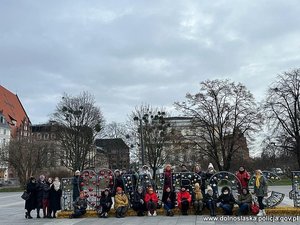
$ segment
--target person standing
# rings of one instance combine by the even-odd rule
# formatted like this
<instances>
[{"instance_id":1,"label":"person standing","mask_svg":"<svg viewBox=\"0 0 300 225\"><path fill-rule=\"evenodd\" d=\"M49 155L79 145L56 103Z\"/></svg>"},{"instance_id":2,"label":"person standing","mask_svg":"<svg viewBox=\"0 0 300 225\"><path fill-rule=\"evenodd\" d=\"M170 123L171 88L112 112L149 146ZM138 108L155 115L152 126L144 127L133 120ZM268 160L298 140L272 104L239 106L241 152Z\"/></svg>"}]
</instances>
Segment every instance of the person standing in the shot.
<instances>
[{"instance_id":1,"label":"person standing","mask_svg":"<svg viewBox=\"0 0 300 225\"><path fill-rule=\"evenodd\" d=\"M240 166L239 170L235 173L237 174L235 174L238 179L241 183L241 189L248 188L248 183L250 179L251 176L250 175L245 169L244 166ZM240 192L241 194L241 191Z\"/></svg>"},{"instance_id":2,"label":"person standing","mask_svg":"<svg viewBox=\"0 0 300 225\"><path fill-rule=\"evenodd\" d=\"M48 218L46 217L50 218L51 214L50 207L50 191L52 183L53 182L51 177L50 176L44 185L43 188L43 218Z\"/></svg>"},{"instance_id":3,"label":"person standing","mask_svg":"<svg viewBox=\"0 0 300 225\"><path fill-rule=\"evenodd\" d=\"M267 197L267 183L266 179L263 175L261 170L256 170L255 173L255 179L254 188L254 192L257 198L259 205L259 209L260 209L258 214L256 215L259 216L264 216L266 215L265 211L265 207L263 203L263 199L266 195Z\"/></svg>"},{"instance_id":4,"label":"person standing","mask_svg":"<svg viewBox=\"0 0 300 225\"><path fill-rule=\"evenodd\" d=\"M37 183L37 209L36 207L37 213L37 218L41 218L40 215L40 209L43 209L43 200L44 188L46 184L45 177L44 175L40 175L39 179Z\"/></svg>"},{"instance_id":5,"label":"person standing","mask_svg":"<svg viewBox=\"0 0 300 225\"><path fill-rule=\"evenodd\" d=\"M164 186L163 191L165 191L167 187L172 187L172 168L170 164L168 164L165 166L164 175Z\"/></svg>"},{"instance_id":6,"label":"person standing","mask_svg":"<svg viewBox=\"0 0 300 225\"><path fill-rule=\"evenodd\" d=\"M59 210L61 210L61 203L62 191L60 187L61 185L58 177L55 177L55 178L52 184L51 185L50 193L49 197L50 201L50 213L49 218L56 218L56 212ZM50 215L53 213L53 216Z\"/></svg>"},{"instance_id":7,"label":"person standing","mask_svg":"<svg viewBox=\"0 0 300 225\"><path fill-rule=\"evenodd\" d=\"M205 193L205 191L206 183L205 185L206 175L204 171L203 172L200 165L198 163L196 166L195 164L194 172L201 177L201 183L200 188L201 186L202 195L206 194Z\"/></svg>"},{"instance_id":8,"label":"person standing","mask_svg":"<svg viewBox=\"0 0 300 225\"><path fill-rule=\"evenodd\" d=\"M78 170L76 170L74 176L72 180L73 192L73 202L79 197L81 190L82 192L81 182L83 182L83 180L80 176L80 171Z\"/></svg>"},{"instance_id":9,"label":"person standing","mask_svg":"<svg viewBox=\"0 0 300 225\"><path fill-rule=\"evenodd\" d=\"M29 199L25 201L25 209L28 211L25 214L25 218L30 219L32 219L31 212L33 210L37 208L37 186L36 179L34 177L30 177L29 181L26 186L26 191L29 195Z\"/></svg>"}]
</instances>

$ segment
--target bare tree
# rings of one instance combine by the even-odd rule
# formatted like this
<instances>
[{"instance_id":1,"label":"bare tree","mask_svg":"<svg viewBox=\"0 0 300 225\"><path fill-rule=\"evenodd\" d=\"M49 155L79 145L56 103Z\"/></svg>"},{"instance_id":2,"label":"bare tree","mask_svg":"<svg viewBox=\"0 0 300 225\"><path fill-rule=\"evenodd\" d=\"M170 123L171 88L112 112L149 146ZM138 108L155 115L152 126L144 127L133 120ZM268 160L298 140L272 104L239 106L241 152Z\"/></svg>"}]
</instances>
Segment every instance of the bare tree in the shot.
<instances>
[{"instance_id":1,"label":"bare tree","mask_svg":"<svg viewBox=\"0 0 300 225\"><path fill-rule=\"evenodd\" d=\"M61 144L63 150L61 156L62 162L65 166L73 171L78 170L76 169L82 170L88 167L93 167L92 161L95 155L94 138L100 132L103 127L104 121L100 108L96 107L94 98L90 93L84 92L75 97L65 94L62 99L58 104L55 112L52 116L52 120L56 121L56 122L59 127L57 137Z\"/></svg>"},{"instance_id":2,"label":"bare tree","mask_svg":"<svg viewBox=\"0 0 300 225\"><path fill-rule=\"evenodd\" d=\"M240 83L236 84L227 80L209 80L201 83L200 91L195 94L186 94L186 101L180 102L176 102L175 106L186 115L193 118L191 131L195 132L191 140L196 144L199 150L199 154L203 154L215 162L219 170L230 170L232 159L238 154L243 154L242 150L245 144L245 136L250 137L250 132L256 130L262 122L262 117L255 102L252 94L247 90L245 86Z\"/></svg>"},{"instance_id":3,"label":"bare tree","mask_svg":"<svg viewBox=\"0 0 300 225\"><path fill-rule=\"evenodd\" d=\"M298 163L298 168L300 168L300 69L294 69L294 70L287 72L278 75L277 79L270 87L267 94L264 105L265 114L268 122L268 127L270 131L269 140L269 144L273 144L277 149L286 154L292 154Z\"/></svg>"},{"instance_id":4,"label":"bare tree","mask_svg":"<svg viewBox=\"0 0 300 225\"><path fill-rule=\"evenodd\" d=\"M137 148L138 142L136 134L136 130L134 128L133 121L127 121L127 123L118 123L113 121L105 126L103 130L101 131L100 138L121 138L126 144L130 149L130 159L131 163L137 162L138 161Z\"/></svg>"},{"instance_id":5,"label":"bare tree","mask_svg":"<svg viewBox=\"0 0 300 225\"><path fill-rule=\"evenodd\" d=\"M46 143L40 142L32 142L28 139L13 139L8 146L7 145L1 155L2 160L8 163L9 166L13 168L16 174L19 179L21 185L24 186L31 175L32 176L36 176L39 171L46 165L48 160L47 156L50 151L51 146Z\"/></svg>"},{"instance_id":6,"label":"bare tree","mask_svg":"<svg viewBox=\"0 0 300 225\"><path fill-rule=\"evenodd\" d=\"M165 144L169 137L168 130L169 124L165 122L165 117L166 113L162 109L154 108L148 105L143 105L136 108L132 115L132 119L136 120L136 130L138 130L139 137L141 141L140 146L142 151L141 153L142 163L148 163L153 171L153 177L155 177L156 171L159 167L163 166L166 161L167 157L167 149L165 149Z\"/></svg>"}]
</instances>

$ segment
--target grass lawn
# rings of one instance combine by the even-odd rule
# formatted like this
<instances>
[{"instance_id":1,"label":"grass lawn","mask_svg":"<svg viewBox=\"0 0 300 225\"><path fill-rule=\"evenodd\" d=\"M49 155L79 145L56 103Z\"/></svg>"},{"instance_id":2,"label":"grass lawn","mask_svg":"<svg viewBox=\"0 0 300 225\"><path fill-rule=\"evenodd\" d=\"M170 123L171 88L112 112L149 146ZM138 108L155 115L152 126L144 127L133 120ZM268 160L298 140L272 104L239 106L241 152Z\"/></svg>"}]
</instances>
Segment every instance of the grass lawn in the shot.
<instances>
[{"instance_id":1,"label":"grass lawn","mask_svg":"<svg viewBox=\"0 0 300 225\"><path fill-rule=\"evenodd\" d=\"M0 190L0 192L20 192L24 191L23 188L19 187L1 187Z\"/></svg>"}]
</instances>

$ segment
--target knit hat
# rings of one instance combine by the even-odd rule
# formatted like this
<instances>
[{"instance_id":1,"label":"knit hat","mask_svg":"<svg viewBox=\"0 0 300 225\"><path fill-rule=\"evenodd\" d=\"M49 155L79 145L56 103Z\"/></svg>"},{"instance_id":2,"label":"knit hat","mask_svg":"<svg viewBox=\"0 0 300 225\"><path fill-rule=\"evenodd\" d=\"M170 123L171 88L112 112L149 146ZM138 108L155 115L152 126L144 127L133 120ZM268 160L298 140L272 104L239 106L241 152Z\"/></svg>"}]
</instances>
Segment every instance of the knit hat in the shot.
<instances>
[{"instance_id":1,"label":"knit hat","mask_svg":"<svg viewBox=\"0 0 300 225\"><path fill-rule=\"evenodd\" d=\"M75 175L80 175L80 171L78 170L76 170L75 173Z\"/></svg>"},{"instance_id":2,"label":"knit hat","mask_svg":"<svg viewBox=\"0 0 300 225\"><path fill-rule=\"evenodd\" d=\"M209 169L210 168L214 169L214 167L212 163L209 163L208 168Z\"/></svg>"},{"instance_id":3,"label":"knit hat","mask_svg":"<svg viewBox=\"0 0 300 225\"><path fill-rule=\"evenodd\" d=\"M207 185L207 193L209 191L213 191L212 187L209 185Z\"/></svg>"},{"instance_id":4,"label":"knit hat","mask_svg":"<svg viewBox=\"0 0 300 225\"><path fill-rule=\"evenodd\" d=\"M117 187L116 190L117 192L122 191L124 190L120 187Z\"/></svg>"}]
</instances>

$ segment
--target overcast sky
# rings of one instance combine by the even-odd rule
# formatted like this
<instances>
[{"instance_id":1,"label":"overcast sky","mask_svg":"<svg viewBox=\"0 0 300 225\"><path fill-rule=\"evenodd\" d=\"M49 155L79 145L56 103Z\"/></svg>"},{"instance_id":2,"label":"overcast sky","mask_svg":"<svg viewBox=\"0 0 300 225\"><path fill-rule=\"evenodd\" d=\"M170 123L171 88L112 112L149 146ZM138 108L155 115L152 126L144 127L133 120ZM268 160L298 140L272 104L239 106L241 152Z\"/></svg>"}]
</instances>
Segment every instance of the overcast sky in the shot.
<instances>
[{"instance_id":1,"label":"overcast sky","mask_svg":"<svg viewBox=\"0 0 300 225\"><path fill-rule=\"evenodd\" d=\"M85 90L94 95L98 106L101 108L107 122L115 121L124 122L134 107L144 103L171 108L174 102L183 100L187 92L195 93L199 87L199 83L207 79L225 78L244 83L258 100L262 99L268 86L275 78L278 73L299 67L300 57L300 2L296 0L240 0L232 1L228 0L162 1L90 0L74 1L60 0L54 1L0 0L0 84L18 95L22 102L33 124L46 122L64 92L74 96Z\"/></svg>"}]
</instances>

